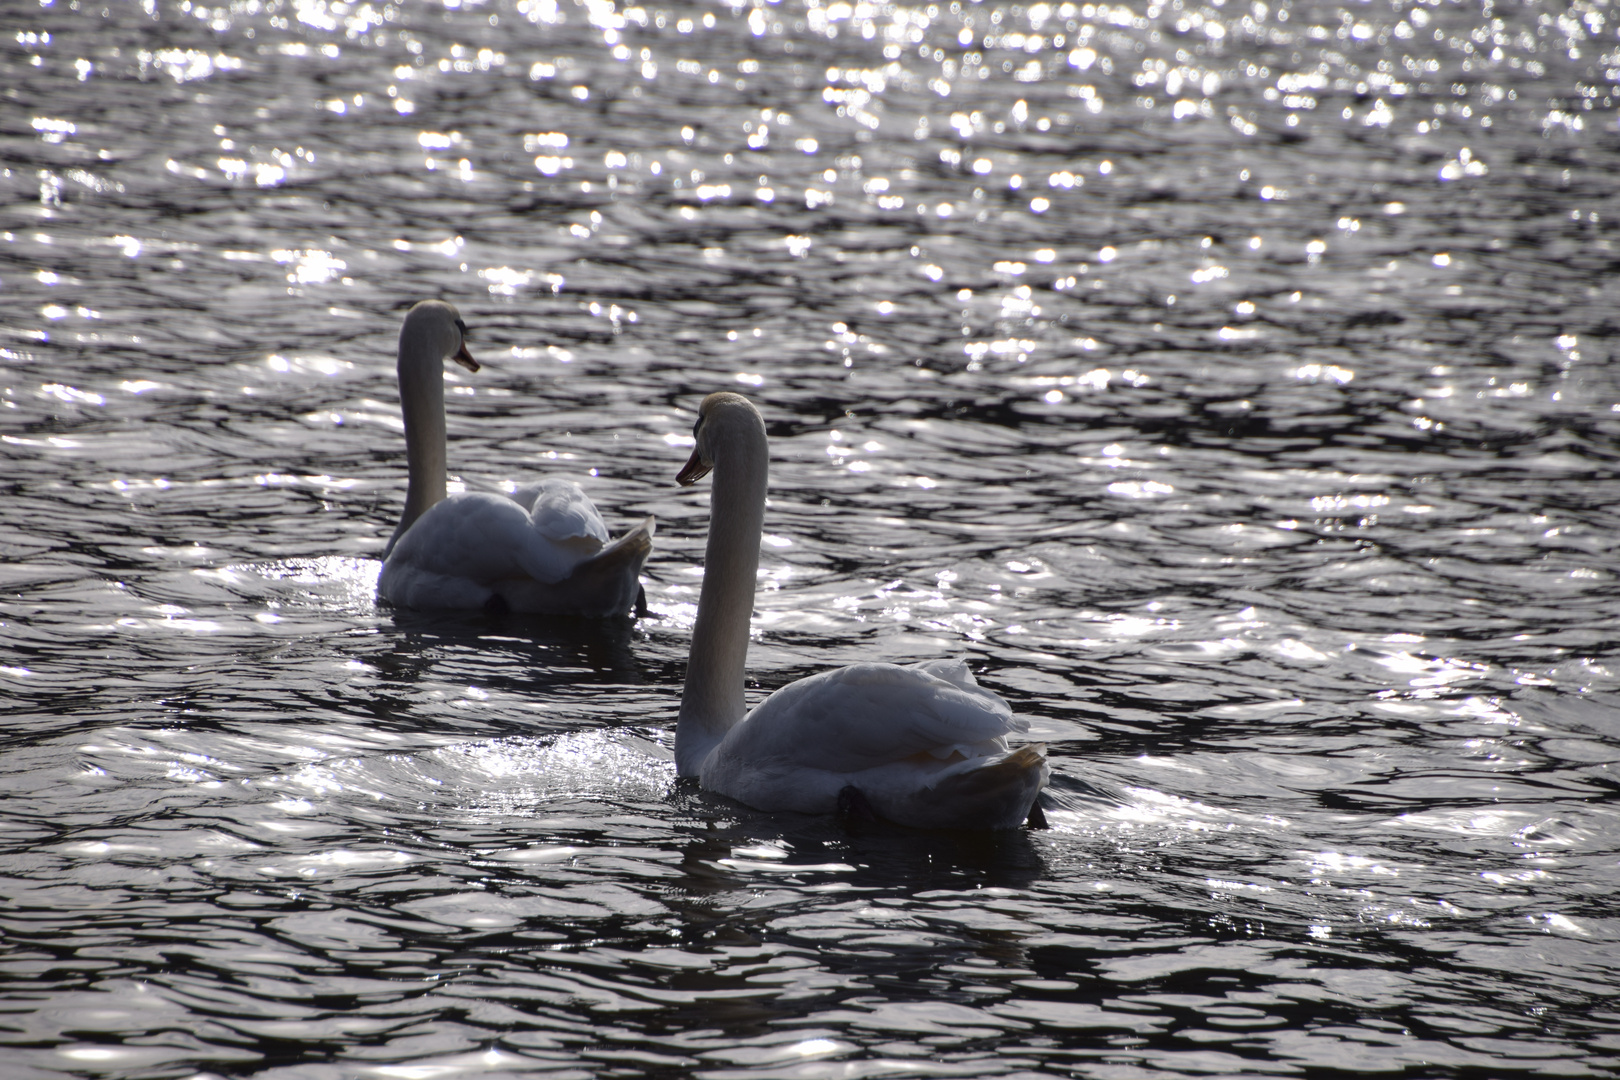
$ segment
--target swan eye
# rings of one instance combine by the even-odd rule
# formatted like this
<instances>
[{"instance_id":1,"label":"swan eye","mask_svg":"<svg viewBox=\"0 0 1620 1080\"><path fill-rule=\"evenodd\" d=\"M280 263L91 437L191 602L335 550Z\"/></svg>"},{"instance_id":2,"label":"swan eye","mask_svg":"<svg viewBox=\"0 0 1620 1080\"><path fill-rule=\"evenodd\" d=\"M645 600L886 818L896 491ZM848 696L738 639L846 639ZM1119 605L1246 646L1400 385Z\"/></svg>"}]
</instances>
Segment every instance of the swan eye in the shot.
<instances>
[{"instance_id":1,"label":"swan eye","mask_svg":"<svg viewBox=\"0 0 1620 1080\"><path fill-rule=\"evenodd\" d=\"M456 318L455 324L460 334L465 338L467 335L467 329L463 321L459 318Z\"/></svg>"},{"instance_id":2,"label":"swan eye","mask_svg":"<svg viewBox=\"0 0 1620 1080\"><path fill-rule=\"evenodd\" d=\"M701 415L698 420L694 423L693 430L693 438L696 439L702 424Z\"/></svg>"}]
</instances>

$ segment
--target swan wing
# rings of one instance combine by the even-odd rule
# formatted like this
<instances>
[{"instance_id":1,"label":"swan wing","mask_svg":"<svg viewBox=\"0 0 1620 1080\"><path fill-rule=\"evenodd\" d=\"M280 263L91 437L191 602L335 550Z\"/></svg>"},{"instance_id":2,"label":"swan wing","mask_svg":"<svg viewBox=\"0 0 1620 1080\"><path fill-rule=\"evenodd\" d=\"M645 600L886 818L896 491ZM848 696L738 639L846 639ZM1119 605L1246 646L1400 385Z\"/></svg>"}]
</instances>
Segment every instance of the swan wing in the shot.
<instances>
[{"instance_id":1,"label":"swan wing","mask_svg":"<svg viewBox=\"0 0 1620 1080\"><path fill-rule=\"evenodd\" d=\"M623 536L602 547L600 551L578 563L567 577L553 584L545 585L526 581L503 583L500 592L513 611L577 615L594 618L626 615L636 610L641 599L640 572L651 551L656 519L650 516Z\"/></svg>"},{"instance_id":2,"label":"swan wing","mask_svg":"<svg viewBox=\"0 0 1620 1080\"><path fill-rule=\"evenodd\" d=\"M549 584L567 576L577 563L593 552L555 543L538 532L521 506L503 495L481 492L461 492L445 498L421 516L394 547L386 561L379 587L385 599L410 606L427 606L418 601L402 599L390 594L391 579L398 579L407 568L419 575L461 579L482 587L486 600L491 584L505 579L526 578Z\"/></svg>"},{"instance_id":3,"label":"swan wing","mask_svg":"<svg viewBox=\"0 0 1620 1080\"><path fill-rule=\"evenodd\" d=\"M791 759L797 766L846 775L921 756L940 761L984 756L1005 751L1005 735L1026 728L1000 696L977 685L964 662L934 661L917 667L867 662L813 675L778 689L725 736L719 752L757 762Z\"/></svg>"},{"instance_id":4,"label":"swan wing","mask_svg":"<svg viewBox=\"0 0 1620 1080\"><path fill-rule=\"evenodd\" d=\"M535 531L552 542L588 548L587 554L593 553L609 542L609 532L598 510L577 483L560 477L546 477L539 481L522 487L513 492L511 499L529 510L530 520Z\"/></svg>"},{"instance_id":5,"label":"swan wing","mask_svg":"<svg viewBox=\"0 0 1620 1080\"><path fill-rule=\"evenodd\" d=\"M986 695L1006 708L1006 702L997 695L979 686L966 660L962 658L942 658L910 665L911 668L947 682L970 694ZM1013 715L1012 720L1012 730L1022 732L1029 728L1028 721Z\"/></svg>"},{"instance_id":6,"label":"swan wing","mask_svg":"<svg viewBox=\"0 0 1620 1080\"><path fill-rule=\"evenodd\" d=\"M777 690L728 733L701 766L701 785L762 810L832 813L845 789L855 788L879 816L902 825L951 828L1012 828L1022 823L1049 775L1044 746L1028 745L1009 750L1006 735L1027 728L999 696L977 685L963 662L936 661L920 665L858 664L808 677Z\"/></svg>"}]
</instances>

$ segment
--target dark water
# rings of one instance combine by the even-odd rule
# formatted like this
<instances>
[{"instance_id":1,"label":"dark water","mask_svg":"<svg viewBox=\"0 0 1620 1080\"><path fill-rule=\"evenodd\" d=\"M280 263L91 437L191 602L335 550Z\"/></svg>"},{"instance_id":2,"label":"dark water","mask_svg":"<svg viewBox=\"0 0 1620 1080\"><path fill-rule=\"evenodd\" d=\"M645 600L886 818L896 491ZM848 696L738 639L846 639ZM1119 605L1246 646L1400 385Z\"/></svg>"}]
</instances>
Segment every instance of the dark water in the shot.
<instances>
[{"instance_id":1,"label":"dark water","mask_svg":"<svg viewBox=\"0 0 1620 1080\"><path fill-rule=\"evenodd\" d=\"M12 0L0 6L0 701L0 1075L6 1077L631 1077L1611 1075L1620 1069L1620 735L1616 351L1620 42L1609 3L887 4L792 0L741 7L530 0L435 4ZM674 488L697 401L718 387L749 392L768 416L775 460L752 667L758 693L833 663L962 655L1052 743L1049 831L979 836L921 834L756 813L675 783L668 753L699 573L707 494ZM391 350L403 308L433 294L460 305L485 371L450 374L451 469L476 486L561 470L580 479L615 527L658 514L647 618L624 626L445 618L378 609L371 589L404 489Z\"/></svg>"}]
</instances>

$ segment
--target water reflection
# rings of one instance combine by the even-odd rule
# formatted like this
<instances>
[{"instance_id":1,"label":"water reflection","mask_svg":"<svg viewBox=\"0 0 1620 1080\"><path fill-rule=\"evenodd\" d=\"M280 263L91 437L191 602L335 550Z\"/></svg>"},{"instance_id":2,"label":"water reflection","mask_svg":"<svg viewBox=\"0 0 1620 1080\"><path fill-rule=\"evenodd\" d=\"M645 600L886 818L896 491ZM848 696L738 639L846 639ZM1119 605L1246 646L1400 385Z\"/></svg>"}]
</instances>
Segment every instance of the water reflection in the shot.
<instances>
[{"instance_id":1,"label":"water reflection","mask_svg":"<svg viewBox=\"0 0 1620 1080\"><path fill-rule=\"evenodd\" d=\"M484 673L504 676L501 684L512 690L526 686L538 691L541 698L551 697L551 692L580 684L581 677L618 685L645 682L645 662L638 657L634 648L642 636L629 620L591 620L505 615L497 617L478 615L447 617L389 609L395 634L387 656L394 675L422 674L447 653L492 659Z\"/></svg>"}]
</instances>

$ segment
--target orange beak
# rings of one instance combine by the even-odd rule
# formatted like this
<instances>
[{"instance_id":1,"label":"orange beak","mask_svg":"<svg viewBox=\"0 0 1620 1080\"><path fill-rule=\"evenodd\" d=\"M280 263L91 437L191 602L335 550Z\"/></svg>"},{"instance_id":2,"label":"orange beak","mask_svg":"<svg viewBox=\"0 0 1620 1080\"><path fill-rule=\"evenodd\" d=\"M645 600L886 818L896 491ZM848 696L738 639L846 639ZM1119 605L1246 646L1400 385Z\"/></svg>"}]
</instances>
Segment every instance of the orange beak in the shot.
<instances>
[{"instance_id":1,"label":"orange beak","mask_svg":"<svg viewBox=\"0 0 1620 1080\"><path fill-rule=\"evenodd\" d=\"M453 355L453 359L471 372L478 372L480 369L480 365L472 356L463 342L457 353Z\"/></svg>"},{"instance_id":2,"label":"orange beak","mask_svg":"<svg viewBox=\"0 0 1620 1080\"><path fill-rule=\"evenodd\" d=\"M690 486L709 473L712 467L704 464L701 459L699 451L695 448L686 464L678 473L676 479L678 484L682 486Z\"/></svg>"}]
</instances>

